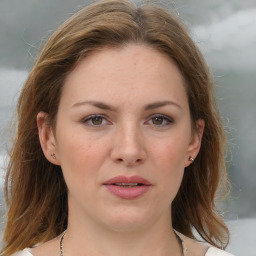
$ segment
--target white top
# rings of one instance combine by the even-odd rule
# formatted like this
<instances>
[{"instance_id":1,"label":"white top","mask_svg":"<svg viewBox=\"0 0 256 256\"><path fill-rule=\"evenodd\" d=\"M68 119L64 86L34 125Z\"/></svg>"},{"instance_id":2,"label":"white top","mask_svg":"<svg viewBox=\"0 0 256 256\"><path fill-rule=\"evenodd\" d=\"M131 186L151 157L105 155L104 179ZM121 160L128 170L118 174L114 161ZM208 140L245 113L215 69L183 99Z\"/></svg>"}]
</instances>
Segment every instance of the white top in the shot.
<instances>
[{"instance_id":1,"label":"white top","mask_svg":"<svg viewBox=\"0 0 256 256\"><path fill-rule=\"evenodd\" d=\"M29 249L25 249L22 251L16 252L16 253L11 256L33 256L30 252L30 250Z\"/></svg>"},{"instance_id":2,"label":"white top","mask_svg":"<svg viewBox=\"0 0 256 256\"><path fill-rule=\"evenodd\" d=\"M234 256L234 255L224 251L211 246L207 251L205 255L206 256ZM29 249L25 249L22 251L18 252L12 255L15 256L34 256L30 253Z\"/></svg>"},{"instance_id":3,"label":"white top","mask_svg":"<svg viewBox=\"0 0 256 256\"><path fill-rule=\"evenodd\" d=\"M215 247L211 247L213 246L209 247L209 248L206 253L205 256L234 256L234 255L219 249ZM31 256L31 254L29 255Z\"/></svg>"}]
</instances>

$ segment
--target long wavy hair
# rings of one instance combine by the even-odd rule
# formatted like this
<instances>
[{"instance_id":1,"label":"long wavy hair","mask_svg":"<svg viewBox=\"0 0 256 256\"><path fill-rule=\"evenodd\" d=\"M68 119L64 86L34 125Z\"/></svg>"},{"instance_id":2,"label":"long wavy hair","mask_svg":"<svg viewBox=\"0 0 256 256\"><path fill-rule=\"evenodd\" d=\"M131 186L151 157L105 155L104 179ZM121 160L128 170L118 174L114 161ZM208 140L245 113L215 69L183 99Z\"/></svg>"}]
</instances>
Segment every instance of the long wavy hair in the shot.
<instances>
[{"instance_id":1,"label":"long wavy hair","mask_svg":"<svg viewBox=\"0 0 256 256\"><path fill-rule=\"evenodd\" d=\"M129 1L121 0L107 0L95 3L81 10L65 22L59 28L50 38L42 50L24 85L20 95L17 107L17 126L16 135L10 154L10 160L6 176L5 187L5 193L8 213L5 232L3 237L4 245L1 256L9 255L17 251L54 238L66 229L68 217L67 189L60 167L52 164L46 159L40 145L36 120L37 114L41 111L48 113L50 125L54 127L63 85L66 77L76 66L78 62L94 52L107 46L118 47L131 43L147 45L169 56L176 64L184 79L190 108L192 124L202 118L205 122L205 128L200 151L194 163L186 168L182 184L172 205L172 214L173 228L187 236L193 238L194 228L204 240L217 247L225 247L229 240L229 232L227 227L218 215L215 205L216 192L220 186L224 187L227 182L224 153L226 141L224 132L214 94L214 85L213 80L205 61L197 47L181 24L176 15L154 5L143 5L138 7Z\"/></svg>"}]
</instances>

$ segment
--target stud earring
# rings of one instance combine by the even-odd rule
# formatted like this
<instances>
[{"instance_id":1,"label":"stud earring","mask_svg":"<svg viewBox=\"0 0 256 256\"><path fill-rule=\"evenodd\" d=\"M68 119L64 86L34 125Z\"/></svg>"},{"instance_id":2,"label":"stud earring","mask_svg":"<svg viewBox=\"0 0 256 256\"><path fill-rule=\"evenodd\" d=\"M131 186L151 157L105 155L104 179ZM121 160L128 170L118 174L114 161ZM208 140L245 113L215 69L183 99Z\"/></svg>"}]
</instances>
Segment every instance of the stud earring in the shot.
<instances>
[{"instance_id":1,"label":"stud earring","mask_svg":"<svg viewBox=\"0 0 256 256\"><path fill-rule=\"evenodd\" d=\"M56 159L56 157L55 153L52 153L51 155L53 159Z\"/></svg>"},{"instance_id":2,"label":"stud earring","mask_svg":"<svg viewBox=\"0 0 256 256\"><path fill-rule=\"evenodd\" d=\"M189 161L194 162L195 159L190 156L189 157Z\"/></svg>"}]
</instances>

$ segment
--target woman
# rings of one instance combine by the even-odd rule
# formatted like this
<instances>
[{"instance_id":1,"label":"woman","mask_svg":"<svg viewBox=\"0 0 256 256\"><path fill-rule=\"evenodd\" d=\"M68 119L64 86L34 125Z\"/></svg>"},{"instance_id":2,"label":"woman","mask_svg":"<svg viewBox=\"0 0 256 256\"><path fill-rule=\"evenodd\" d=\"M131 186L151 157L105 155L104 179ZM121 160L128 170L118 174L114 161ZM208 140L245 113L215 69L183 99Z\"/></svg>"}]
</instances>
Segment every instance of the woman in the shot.
<instances>
[{"instance_id":1,"label":"woman","mask_svg":"<svg viewBox=\"0 0 256 256\"><path fill-rule=\"evenodd\" d=\"M198 49L175 17L159 7L146 5L139 8L127 1L111 0L96 3L82 10L65 22L51 37L42 51L24 86L19 99L17 136L11 153L6 182L6 192L8 212L2 255L83 255L178 255L196 256L231 255L219 249L227 245L229 237L228 229L216 212L214 201L220 182L225 186L226 176L224 156L225 138L213 92L213 82L208 69ZM194 230L208 243L195 241Z\"/></svg>"}]
</instances>

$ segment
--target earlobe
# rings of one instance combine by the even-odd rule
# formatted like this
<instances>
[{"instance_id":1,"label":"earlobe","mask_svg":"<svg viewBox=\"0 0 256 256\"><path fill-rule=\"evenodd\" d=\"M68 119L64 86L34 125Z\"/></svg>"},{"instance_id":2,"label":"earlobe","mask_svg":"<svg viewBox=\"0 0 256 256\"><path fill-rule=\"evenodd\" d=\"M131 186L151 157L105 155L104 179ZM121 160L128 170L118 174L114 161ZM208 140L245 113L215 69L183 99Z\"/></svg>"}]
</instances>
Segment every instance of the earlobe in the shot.
<instances>
[{"instance_id":1,"label":"earlobe","mask_svg":"<svg viewBox=\"0 0 256 256\"><path fill-rule=\"evenodd\" d=\"M48 119L48 114L44 112L39 112L37 116L37 127L38 125L39 138L42 149L47 160L56 165L60 164L58 159L56 147L56 142L52 126L49 124Z\"/></svg>"},{"instance_id":2,"label":"earlobe","mask_svg":"<svg viewBox=\"0 0 256 256\"><path fill-rule=\"evenodd\" d=\"M191 138L190 143L188 147L187 154L187 158L185 161L185 167L189 166L189 165L195 161L200 149L205 125L205 121L203 119L199 119L196 121L196 125L195 130L192 135Z\"/></svg>"}]
</instances>

